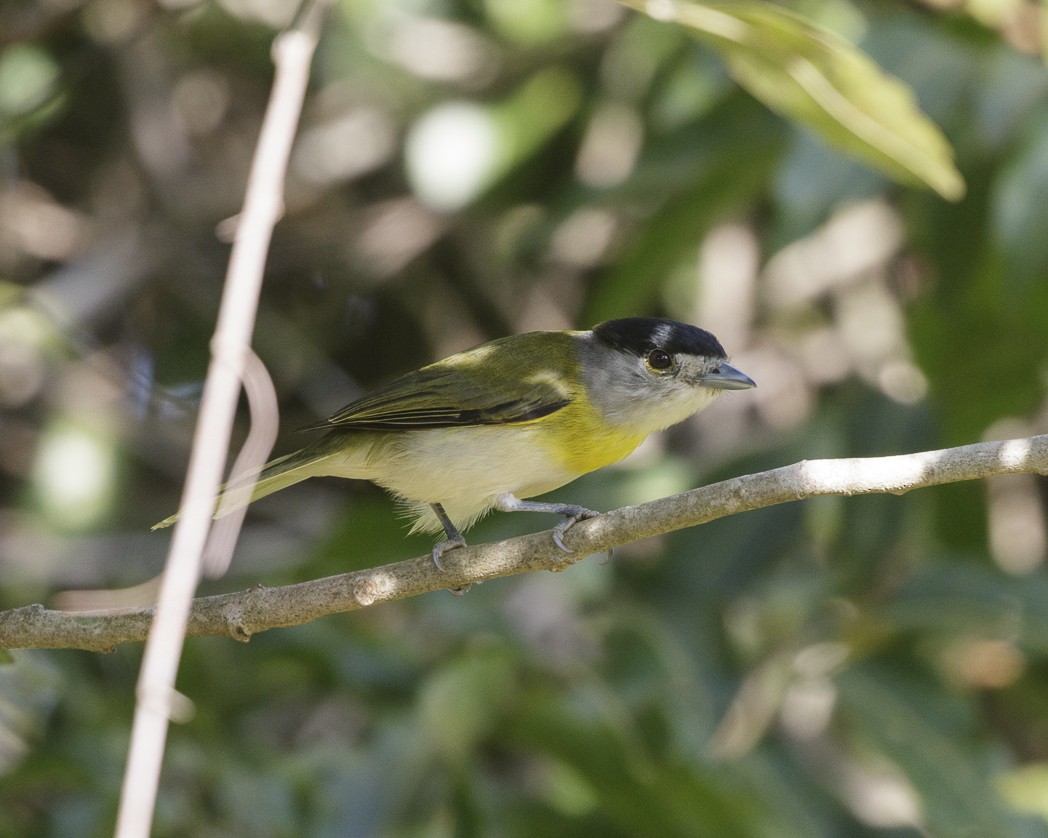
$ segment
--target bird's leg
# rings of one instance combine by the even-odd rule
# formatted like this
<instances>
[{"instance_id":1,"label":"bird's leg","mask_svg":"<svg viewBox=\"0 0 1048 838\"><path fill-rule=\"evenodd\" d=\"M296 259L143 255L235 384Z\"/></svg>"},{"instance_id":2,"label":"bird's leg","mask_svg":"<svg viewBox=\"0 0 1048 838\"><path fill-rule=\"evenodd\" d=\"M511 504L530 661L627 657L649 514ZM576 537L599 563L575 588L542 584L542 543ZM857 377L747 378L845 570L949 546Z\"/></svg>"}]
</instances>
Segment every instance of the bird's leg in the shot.
<instances>
[{"instance_id":1,"label":"bird's leg","mask_svg":"<svg viewBox=\"0 0 1048 838\"><path fill-rule=\"evenodd\" d=\"M430 505L442 526L446 536L446 540L440 542L434 546L432 553L432 559L438 569L444 570L441 560L442 555L449 550L466 546L466 541L449 517L440 503L431 503Z\"/></svg>"},{"instance_id":2,"label":"bird's leg","mask_svg":"<svg viewBox=\"0 0 1048 838\"><path fill-rule=\"evenodd\" d=\"M544 512L564 516L565 520L556 526L553 531L553 540L558 547L566 553L574 552L564 544L563 537L567 530L576 523L581 520L598 517L600 513L578 505L521 500L512 494L507 493L499 496L495 499L494 508L500 511L509 512L513 511Z\"/></svg>"},{"instance_id":3,"label":"bird's leg","mask_svg":"<svg viewBox=\"0 0 1048 838\"><path fill-rule=\"evenodd\" d=\"M447 538L435 545L432 551L432 559L438 570L445 571L441 559L444 553L450 550L465 547L467 542L461 533L455 526L440 503L431 503L430 505L441 524ZM462 595L469 590L470 585L468 584L462 587L449 589L454 595Z\"/></svg>"}]
</instances>

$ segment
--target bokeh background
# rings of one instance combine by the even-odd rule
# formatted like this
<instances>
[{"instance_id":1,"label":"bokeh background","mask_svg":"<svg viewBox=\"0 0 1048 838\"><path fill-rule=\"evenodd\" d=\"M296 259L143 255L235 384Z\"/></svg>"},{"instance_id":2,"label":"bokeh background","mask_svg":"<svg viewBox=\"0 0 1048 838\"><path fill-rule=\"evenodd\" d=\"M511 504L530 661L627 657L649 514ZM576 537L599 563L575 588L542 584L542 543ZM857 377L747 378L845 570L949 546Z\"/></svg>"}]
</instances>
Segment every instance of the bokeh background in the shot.
<instances>
[{"instance_id":1,"label":"bokeh background","mask_svg":"<svg viewBox=\"0 0 1048 838\"><path fill-rule=\"evenodd\" d=\"M907 84L953 145L969 191L959 203L892 182L767 109L731 80L719 55L684 32L604 0L341 0L324 28L266 277L255 342L281 396L280 454L303 444L293 430L328 414L372 384L485 339L532 329L583 328L610 316L661 314L709 327L760 388L727 396L699 417L649 442L630 459L555 494L602 510L804 458L898 453L1048 431L1048 94L1042 5L1018 0L788 3L856 44ZM248 645L213 638L188 640L178 683L196 712L170 732L156 835L1048 836L1048 593L1045 478L1018 476L887 497L822 500L753 512L590 558L565 572L489 581L460 599L444 592L256 636ZM0 608L41 601L80 608L138 595L87 593L147 584L160 570L170 534L148 528L176 508L233 228L271 79L270 44L292 10L277 0L20 0L0 8ZM142 648L112 653L18 652L0 670L0 836L105 835L112 830ZM430 543L409 537L391 502L371 485L313 480L256 506L227 577L204 583L205 593L293 582L423 554ZM543 517L494 515L471 531L476 542L549 527Z\"/></svg>"}]
</instances>

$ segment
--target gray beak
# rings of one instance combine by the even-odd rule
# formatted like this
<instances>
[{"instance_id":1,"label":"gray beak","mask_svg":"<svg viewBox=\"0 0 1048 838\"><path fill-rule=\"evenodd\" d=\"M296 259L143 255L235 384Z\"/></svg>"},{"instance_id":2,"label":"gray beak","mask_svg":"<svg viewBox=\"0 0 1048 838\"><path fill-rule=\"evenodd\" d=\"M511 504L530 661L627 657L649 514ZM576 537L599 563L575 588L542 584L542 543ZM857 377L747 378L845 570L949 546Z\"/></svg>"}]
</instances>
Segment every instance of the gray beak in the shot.
<instances>
[{"instance_id":1,"label":"gray beak","mask_svg":"<svg viewBox=\"0 0 1048 838\"><path fill-rule=\"evenodd\" d=\"M701 385L712 389L727 390L742 390L756 387L756 383L744 373L727 363L721 361L715 370L701 377L698 381Z\"/></svg>"}]
</instances>

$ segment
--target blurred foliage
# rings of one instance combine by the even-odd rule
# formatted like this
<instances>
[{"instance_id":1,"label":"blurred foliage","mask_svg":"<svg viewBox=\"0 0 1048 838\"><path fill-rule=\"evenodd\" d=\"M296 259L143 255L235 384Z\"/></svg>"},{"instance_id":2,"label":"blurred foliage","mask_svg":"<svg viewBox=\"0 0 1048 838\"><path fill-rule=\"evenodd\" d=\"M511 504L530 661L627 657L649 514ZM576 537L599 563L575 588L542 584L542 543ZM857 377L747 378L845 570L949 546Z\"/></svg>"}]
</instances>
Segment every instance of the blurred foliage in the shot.
<instances>
[{"instance_id":1,"label":"blurred foliage","mask_svg":"<svg viewBox=\"0 0 1048 838\"><path fill-rule=\"evenodd\" d=\"M301 444L291 431L335 410L368 385L484 339L528 329L586 327L607 316L664 314L710 327L758 384L647 445L628 462L556 493L601 510L807 457L882 455L1048 430L1048 92L1041 5L1027 2L881 3L854 1L715 4L755 29L734 47L604 0L341 0L320 45L266 278L256 344L282 395L283 453ZM442 593L256 637L250 644L189 640L179 682L196 715L170 731L156 835L1042 836L1048 834L1048 595L1045 479L1025 476L887 497L837 498L758 511L587 559L567 572L491 581L459 599ZM76 607L116 603L159 570L169 536L147 530L176 506L233 224L271 79L270 42L292 9L260 0L64 0L0 4L0 608L46 600ZM109 834L114 817L141 649L108 654L17 652L0 669L0 836ZM312 481L257 505L228 576L205 591L294 582L423 553L382 494L369 485ZM885 142L860 150L782 72L799 56L835 81L846 113L880 114ZM908 89L952 146L968 192L958 203L900 184L823 144L819 131L910 184L916 176L956 196L947 147L915 110ZM550 522L502 514L475 527L472 541L500 539ZM938 164L903 176L887 147L931 149ZM655 0L644 7L663 19L685 7Z\"/></svg>"},{"instance_id":2,"label":"blurred foliage","mask_svg":"<svg viewBox=\"0 0 1048 838\"><path fill-rule=\"evenodd\" d=\"M846 41L832 37L826 29L809 24L804 18L765 2L739 2L706 4L665 2L653 5L635 0L624 0L628 6L693 29L700 37L722 52L734 77L760 100L814 129L830 141L881 168L904 182L928 184L946 198L959 199L964 193L963 181L952 164L952 150L936 127L917 112L911 89L880 72L875 64Z\"/></svg>"}]
</instances>

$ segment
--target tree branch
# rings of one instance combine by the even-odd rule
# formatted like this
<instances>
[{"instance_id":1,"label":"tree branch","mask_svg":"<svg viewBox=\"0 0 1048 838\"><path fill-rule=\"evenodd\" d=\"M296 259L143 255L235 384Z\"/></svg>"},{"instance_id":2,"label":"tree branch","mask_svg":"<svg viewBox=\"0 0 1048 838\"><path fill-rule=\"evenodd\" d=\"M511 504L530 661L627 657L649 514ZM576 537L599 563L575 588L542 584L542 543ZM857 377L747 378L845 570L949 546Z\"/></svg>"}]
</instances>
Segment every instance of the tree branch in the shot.
<instances>
[{"instance_id":1,"label":"tree branch","mask_svg":"<svg viewBox=\"0 0 1048 838\"><path fill-rule=\"evenodd\" d=\"M554 545L549 531L452 551L443 556L444 572L437 569L428 555L379 567L276 588L256 587L243 591L194 600L187 631L190 636L227 636L244 641L266 629L299 625L329 614L354 610L479 581L540 570L559 570L587 556L648 537L706 523L722 517L788 502L829 495L900 494L920 488L1014 473L1048 473L1048 435L888 457L804 461L769 471L738 477L644 504L622 508L572 526L564 541L577 552L567 556ZM60 612L34 604L0 613L0 648L64 648L109 652L120 644L145 640L152 616L151 608L96 612Z\"/></svg>"}]
</instances>

